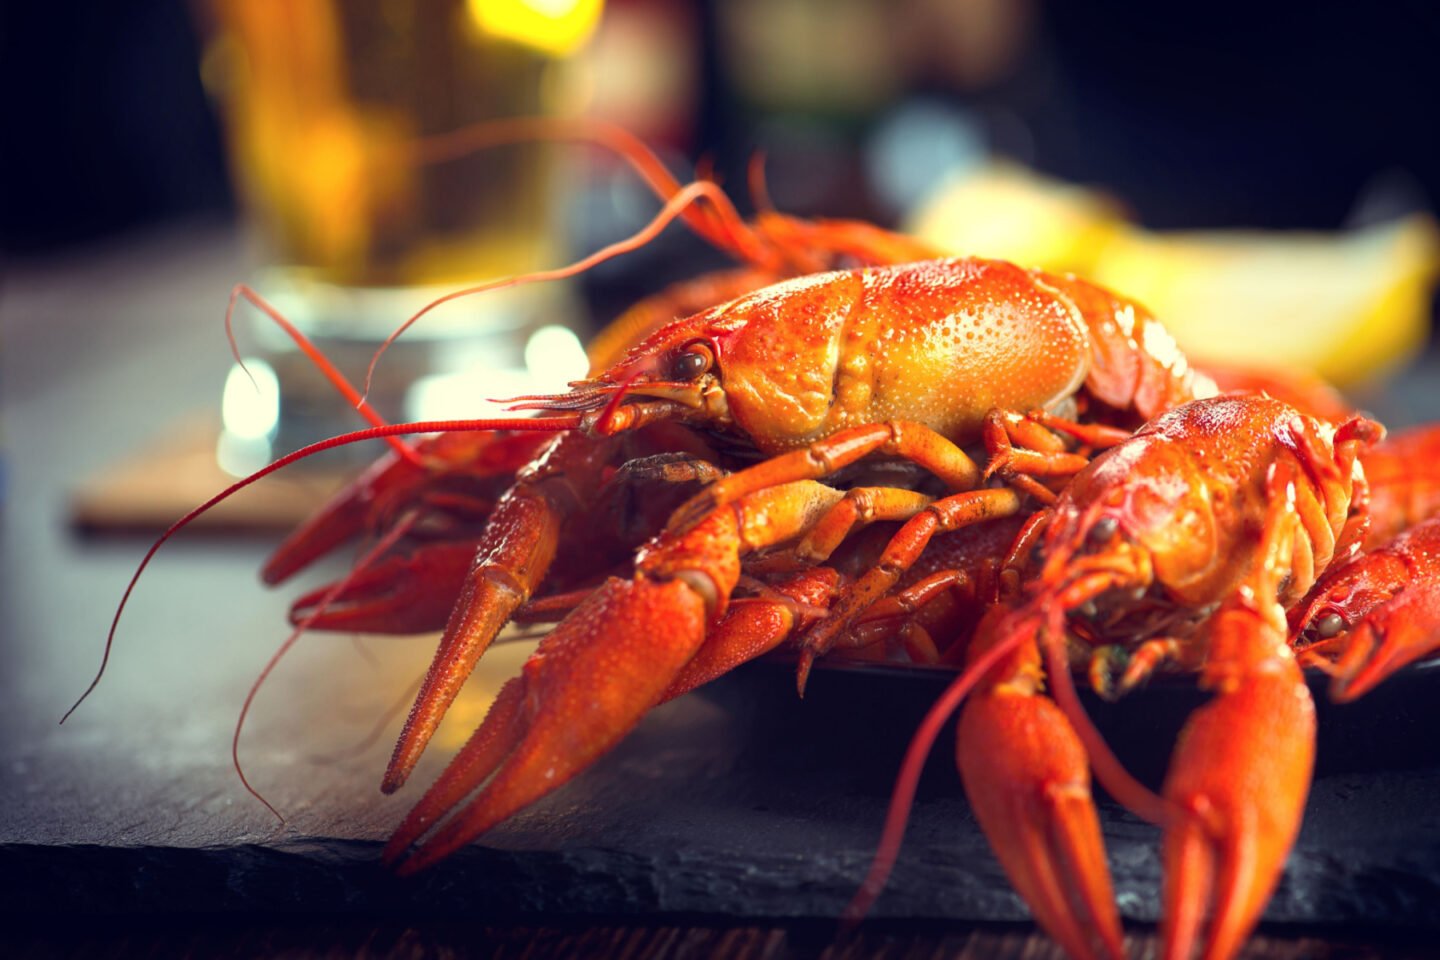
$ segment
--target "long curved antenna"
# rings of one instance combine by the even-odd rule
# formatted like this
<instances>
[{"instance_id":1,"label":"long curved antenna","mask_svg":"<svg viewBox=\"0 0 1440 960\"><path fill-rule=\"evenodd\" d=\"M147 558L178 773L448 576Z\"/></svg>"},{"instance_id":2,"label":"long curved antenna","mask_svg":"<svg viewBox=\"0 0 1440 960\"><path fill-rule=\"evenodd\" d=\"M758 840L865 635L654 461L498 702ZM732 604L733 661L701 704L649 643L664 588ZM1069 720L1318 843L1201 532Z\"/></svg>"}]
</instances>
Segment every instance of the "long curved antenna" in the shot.
<instances>
[{"instance_id":1,"label":"long curved antenna","mask_svg":"<svg viewBox=\"0 0 1440 960\"><path fill-rule=\"evenodd\" d=\"M749 159L747 166L747 179L752 201L758 211L774 214L778 212L769 193L765 172L766 155L763 150L756 150Z\"/></svg>"},{"instance_id":2,"label":"long curved antenna","mask_svg":"<svg viewBox=\"0 0 1440 960\"><path fill-rule=\"evenodd\" d=\"M644 227L628 238L618 241L567 266L498 279L455 291L435 299L415 313L387 337L372 357L365 379L365 391L368 396L376 366L384 353L401 335L423 316L442 304L464 297L498 289L518 286L530 283L566 279L584 272L599 264L639 248L650 242L687 208L701 199L708 199L717 204L731 205L729 199L717 185L702 180L687 185L669 199L659 213Z\"/></svg>"},{"instance_id":3,"label":"long curved antenna","mask_svg":"<svg viewBox=\"0 0 1440 960\"><path fill-rule=\"evenodd\" d=\"M650 147L622 126L589 118L554 118L532 117L488 121L418 140L414 145L416 161L423 164L447 162L493 146L540 140L589 143L612 151L628 163L662 201L670 199L683 188ZM775 259L774 251L728 202L716 205L700 204L682 215L691 229L715 246L731 251L744 260L760 264Z\"/></svg>"},{"instance_id":4,"label":"long curved antenna","mask_svg":"<svg viewBox=\"0 0 1440 960\"><path fill-rule=\"evenodd\" d=\"M1052 697L1067 717L1084 747L1095 776L1115 800L1141 818L1153 824L1163 826L1185 815L1171 802L1143 785L1128 772L1106 743L1078 698L1066 658L1063 630L1053 622L1042 644ZM1057 610L1054 620L1063 617Z\"/></svg>"},{"instance_id":5,"label":"long curved antenna","mask_svg":"<svg viewBox=\"0 0 1440 960\"><path fill-rule=\"evenodd\" d=\"M191 510L170 526L149 548L129 582L113 617L97 674L86 689L59 721L63 724L97 686L107 666L119 621L138 580L159 548L175 534L197 518L242 489L288 465L326 450L367 440L410 434L504 430L560 431L579 428L581 415L574 415L527 419L449 420L391 424L348 433L316 442L291 453L239 480Z\"/></svg>"},{"instance_id":6,"label":"long curved antenna","mask_svg":"<svg viewBox=\"0 0 1440 960\"><path fill-rule=\"evenodd\" d=\"M243 786L283 824L286 818L250 783L243 769L238 751L241 734L250 709L260 689L281 660L295 645L311 626L350 584L355 575L370 565L399 541L415 524L417 517L412 514L404 518L385 533L357 563L347 576L336 582L325 594L312 612L300 621L267 661L248 691L236 720L231 746L232 764Z\"/></svg>"},{"instance_id":7,"label":"long curved antenna","mask_svg":"<svg viewBox=\"0 0 1440 960\"><path fill-rule=\"evenodd\" d=\"M224 319L226 337L236 362L254 382L254 377L245 366L234 331L233 317L238 301L242 298L259 310L291 337L298 347L321 373L367 422L376 427L385 426L386 422L363 397L325 354L298 328L273 305L247 284L239 283L232 288ZM384 439L401 457L419 466L421 459L413 447L398 437L388 437Z\"/></svg>"}]
</instances>

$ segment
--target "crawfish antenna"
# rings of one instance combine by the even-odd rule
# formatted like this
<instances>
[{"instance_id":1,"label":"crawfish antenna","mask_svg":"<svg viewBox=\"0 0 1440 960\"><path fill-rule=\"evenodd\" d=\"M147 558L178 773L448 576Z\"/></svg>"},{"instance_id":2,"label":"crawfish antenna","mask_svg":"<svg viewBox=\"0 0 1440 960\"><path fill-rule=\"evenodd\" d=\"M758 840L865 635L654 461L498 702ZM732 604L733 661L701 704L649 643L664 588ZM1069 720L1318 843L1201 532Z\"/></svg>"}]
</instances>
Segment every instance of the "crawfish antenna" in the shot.
<instances>
[{"instance_id":1,"label":"crawfish antenna","mask_svg":"<svg viewBox=\"0 0 1440 960\"><path fill-rule=\"evenodd\" d=\"M616 389L604 408L596 423L596 433L604 434L608 431L615 413L632 385L642 376L642 372L637 371L621 383Z\"/></svg>"},{"instance_id":2,"label":"crawfish antenna","mask_svg":"<svg viewBox=\"0 0 1440 960\"><path fill-rule=\"evenodd\" d=\"M225 332L234 359L254 384L255 380L241 357L233 325L233 316L239 300L243 299L259 310L284 331L319 371L368 423L376 427L384 426L386 422L354 387L319 347L276 308L251 287L242 283L232 288L224 319ZM419 466L420 458L413 448L398 437L388 437L384 439L400 456Z\"/></svg>"},{"instance_id":3,"label":"crawfish antenna","mask_svg":"<svg viewBox=\"0 0 1440 960\"><path fill-rule=\"evenodd\" d=\"M624 127L617 124L586 118L565 118L530 117L485 121L446 133L420 139L414 145L416 160L422 164L444 163L498 145L538 140L585 142L610 150L630 165L660 200L667 200L680 191L682 186L650 147ZM767 246L740 217L733 206L718 204L696 205L682 215L692 230L715 246L732 251L741 258L757 262L765 260ZM713 179L697 172L696 180Z\"/></svg>"},{"instance_id":4,"label":"crawfish antenna","mask_svg":"<svg viewBox=\"0 0 1440 960\"><path fill-rule=\"evenodd\" d=\"M232 764L243 786L283 824L286 818L248 781L239 757L239 741L250 709L260 689L281 660L335 600L346 590L357 575L372 564L406 534L415 525L416 515L410 514L394 525L356 564L349 574L330 587L313 610L297 623L285 641L276 649L250 687L237 718L232 737Z\"/></svg>"},{"instance_id":5,"label":"crawfish antenna","mask_svg":"<svg viewBox=\"0 0 1440 960\"><path fill-rule=\"evenodd\" d=\"M778 212L769 193L765 172L766 156L764 150L756 150L751 156L747 165L748 188L753 202L758 210L770 213Z\"/></svg>"},{"instance_id":6,"label":"crawfish antenna","mask_svg":"<svg viewBox=\"0 0 1440 960\"><path fill-rule=\"evenodd\" d=\"M446 432L513 430L557 431L575 429L581 424L579 414L544 418L514 419L425 421L387 425L348 433L316 442L291 453L239 480L188 512L163 532L146 552L127 585L112 620L97 673L85 690L59 721L63 724L97 686L107 667L118 624L136 584L151 560L165 542L196 519L244 488L290 464L330 449L363 441L401 435Z\"/></svg>"},{"instance_id":7,"label":"crawfish antenna","mask_svg":"<svg viewBox=\"0 0 1440 960\"><path fill-rule=\"evenodd\" d=\"M565 279L581 274L597 265L650 243L675 219L698 200L705 199L733 213L734 209L725 193L714 183L698 181L687 185L670 198L655 217L637 232L567 266L493 280L446 294L430 302L410 317L386 338L372 357L365 377L365 394L368 395L378 361L392 344L423 316L443 304L453 300L497 289L508 288L532 283Z\"/></svg>"},{"instance_id":8,"label":"crawfish antenna","mask_svg":"<svg viewBox=\"0 0 1440 960\"><path fill-rule=\"evenodd\" d=\"M1145 821L1162 826L1181 816L1172 803L1143 785L1130 774L1108 746L1079 700L1066 658L1063 626L1064 612L1057 604L1051 611L1042 643L1047 677L1053 698L1069 720L1084 748L1096 777L1113 798Z\"/></svg>"}]
</instances>

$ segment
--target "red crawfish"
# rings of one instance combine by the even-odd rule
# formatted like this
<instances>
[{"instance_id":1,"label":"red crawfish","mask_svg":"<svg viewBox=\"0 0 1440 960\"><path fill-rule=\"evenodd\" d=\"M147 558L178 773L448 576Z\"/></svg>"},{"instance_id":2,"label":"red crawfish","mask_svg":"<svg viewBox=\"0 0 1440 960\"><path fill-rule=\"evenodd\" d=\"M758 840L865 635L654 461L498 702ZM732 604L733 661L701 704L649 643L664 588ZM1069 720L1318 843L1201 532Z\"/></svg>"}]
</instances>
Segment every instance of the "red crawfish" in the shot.
<instances>
[{"instance_id":1,"label":"red crawfish","mask_svg":"<svg viewBox=\"0 0 1440 960\"><path fill-rule=\"evenodd\" d=\"M1356 417L1337 427L1264 396L1226 396L1189 403L1161 416L1077 473L1051 510L1038 516L1028 574L1016 603L991 610L971 645L971 665L936 710L952 710L959 697L975 691L960 721L957 755L971 804L1001 863L1043 927L1075 957L1121 957L1120 932L1090 790L1091 768L1114 798L1165 829L1164 957L1187 958L1198 941L1209 959L1233 957L1266 903L1298 829L1314 754L1314 708L1289 643L1284 613L1330 564L1357 551L1367 526L1359 452L1382 435L1378 424ZM1160 797L1130 779L1110 753L1075 700L1070 673L1074 656L1113 658L1117 651L1142 666L1127 681L1167 660L1196 671L1215 698L1189 718ZM899 840L894 816L860 905L873 898ZM910 792L918 770L912 752L906 768ZM1047 680L1056 702L1039 695Z\"/></svg>"}]
</instances>

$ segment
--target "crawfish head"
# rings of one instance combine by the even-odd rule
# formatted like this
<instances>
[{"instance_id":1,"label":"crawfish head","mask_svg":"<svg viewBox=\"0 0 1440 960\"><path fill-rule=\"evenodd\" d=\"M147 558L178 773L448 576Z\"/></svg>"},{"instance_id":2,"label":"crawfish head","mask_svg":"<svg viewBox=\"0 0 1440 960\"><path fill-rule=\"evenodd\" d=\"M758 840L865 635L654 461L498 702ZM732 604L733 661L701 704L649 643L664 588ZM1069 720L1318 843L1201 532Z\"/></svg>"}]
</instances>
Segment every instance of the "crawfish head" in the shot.
<instances>
[{"instance_id":1,"label":"crawfish head","mask_svg":"<svg viewBox=\"0 0 1440 960\"><path fill-rule=\"evenodd\" d=\"M1040 548L1045 558L1029 592L1072 611L1093 602L1101 619L1117 615L1149 592L1199 616L1234 590L1256 561L1255 549L1266 512L1272 472L1280 465L1296 474L1296 495L1305 506L1305 535L1299 538L1286 568L1294 573L1284 589L1293 598L1304 591L1346 538L1353 488L1355 447L1370 435L1359 426L1334 427L1296 414L1292 408L1268 398L1235 396L1191 402L1151 422L1130 439L1101 455L1074 479L1056 505Z\"/></svg>"},{"instance_id":2,"label":"crawfish head","mask_svg":"<svg viewBox=\"0 0 1440 960\"><path fill-rule=\"evenodd\" d=\"M1374 609L1391 600L1410 583L1413 574L1399 558L1377 552L1366 558L1367 562L1353 564L1326 577L1303 606L1296 607L1291 616L1292 627L1300 636L1302 643L1311 643L1332 638L1348 630Z\"/></svg>"},{"instance_id":3,"label":"crawfish head","mask_svg":"<svg viewBox=\"0 0 1440 960\"><path fill-rule=\"evenodd\" d=\"M683 419L741 437L764 454L779 453L848 428L904 418L961 443L978 437L986 414L993 409L1048 409L1073 394L1084 381L1091 362L1088 336L1073 303L1020 268L996 261L957 259L812 275L773 285L657 330L602 375L573 383L571 392L558 396L520 398L528 409L584 412L581 428L608 434L660 418Z\"/></svg>"},{"instance_id":4,"label":"crawfish head","mask_svg":"<svg viewBox=\"0 0 1440 960\"><path fill-rule=\"evenodd\" d=\"M1051 598L1066 610L1076 610L1094 623L1114 623L1156 586L1184 589L1214 567L1217 538L1216 519L1205 488L1178 481L1170 470L1157 469L1155 451L1149 443L1131 441L1113 449L1076 477L1055 508L1038 552L1044 560L1029 589L1030 596Z\"/></svg>"},{"instance_id":5,"label":"crawfish head","mask_svg":"<svg viewBox=\"0 0 1440 960\"><path fill-rule=\"evenodd\" d=\"M630 429L635 424L668 417L724 430L733 426L759 441L769 437L806 437L821 428L835 400L833 392L841 326L862 283L854 273L829 273L791 280L665 326L631 349L627 355L599 377L572 383L570 393L543 397L523 397L517 409L600 412L588 420L587 427L601 433Z\"/></svg>"}]
</instances>

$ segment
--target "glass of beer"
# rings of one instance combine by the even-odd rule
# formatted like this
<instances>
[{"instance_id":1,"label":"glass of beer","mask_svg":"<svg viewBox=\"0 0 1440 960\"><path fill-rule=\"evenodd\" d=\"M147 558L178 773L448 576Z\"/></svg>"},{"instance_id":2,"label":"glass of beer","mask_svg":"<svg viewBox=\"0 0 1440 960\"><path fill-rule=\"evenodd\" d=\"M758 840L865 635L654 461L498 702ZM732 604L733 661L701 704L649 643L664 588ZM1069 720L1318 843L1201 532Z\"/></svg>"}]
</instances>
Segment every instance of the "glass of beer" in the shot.
<instances>
[{"instance_id":1,"label":"glass of beer","mask_svg":"<svg viewBox=\"0 0 1440 960\"><path fill-rule=\"evenodd\" d=\"M599 19L603 0L298 0L288 3L213 0L204 78L222 102L233 175L265 264L253 279L255 288L312 339L350 376L363 373L375 348L404 320L441 294L478 282L559 264L558 211L564 195L546 145L535 143L506 144L455 156L438 156L426 142L488 119L564 114L570 64ZM458 299L428 314L399 340L377 367L369 398L386 417L489 415L481 400L525 390L522 352L528 335L541 323L563 323L574 307L563 285L537 284ZM252 328L278 378L281 399L277 446L293 446L358 424L356 418L272 323L262 318ZM474 380L474 405L467 411L429 407L416 399L446 394L415 385L458 374Z\"/></svg>"}]
</instances>

